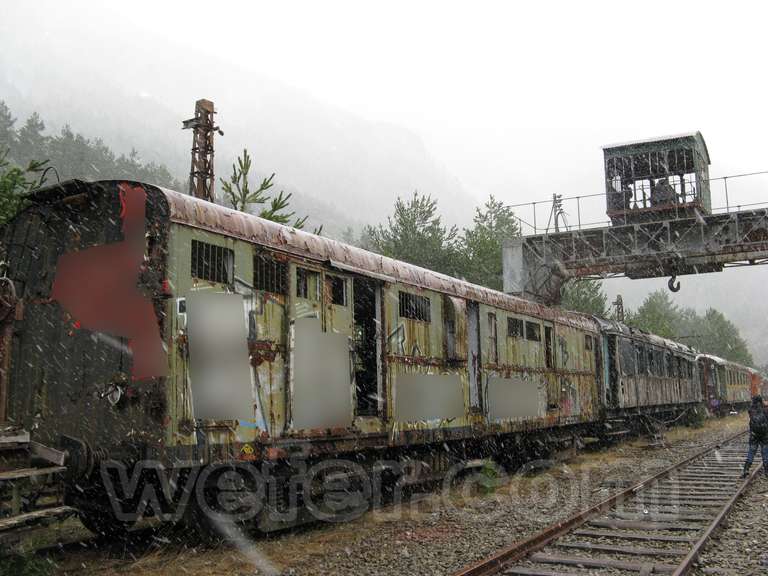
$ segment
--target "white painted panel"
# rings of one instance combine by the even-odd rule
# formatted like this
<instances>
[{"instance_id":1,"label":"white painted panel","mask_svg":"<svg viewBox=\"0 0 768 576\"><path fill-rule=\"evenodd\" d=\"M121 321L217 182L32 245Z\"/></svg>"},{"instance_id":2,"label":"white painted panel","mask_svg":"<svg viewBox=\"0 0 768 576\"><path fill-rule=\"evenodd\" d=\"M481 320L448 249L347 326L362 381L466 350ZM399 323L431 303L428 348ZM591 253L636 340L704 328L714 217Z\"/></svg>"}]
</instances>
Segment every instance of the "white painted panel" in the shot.
<instances>
[{"instance_id":1,"label":"white painted panel","mask_svg":"<svg viewBox=\"0 0 768 576\"><path fill-rule=\"evenodd\" d=\"M544 391L540 382L540 378L536 376L526 379L520 377L506 378L491 376L488 381L488 394L489 416L492 421L496 421L504 419L526 417L536 417L544 415L543 402Z\"/></svg>"},{"instance_id":2,"label":"white painted panel","mask_svg":"<svg viewBox=\"0 0 768 576\"><path fill-rule=\"evenodd\" d=\"M292 419L294 429L349 427L352 422L352 412L351 363L349 339L347 335L321 332L320 320L313 318L301 318L296 320L294 325Z\"/></svg>"},{"instance_id":3,"label":"white painted panel","mask_svg":"<svg viewBox=\"0 0 768 576\"><path fill-rule=\"evenodd\" d=\"M464 397L459 376L455 374L440 374L400 373L396 375L395 386L395 420L402 422L463 417L464 413Z\"/></svg>"},{"instance_id":4,"label":"white painted panel","mask_svg":"<svg viewBox=\"0 0 768 576\"><path fill-rule=\"evenodd\" d=\"M186 299L187 320L190 360L190 375L195 419L240 420L252 420L254 415L252 387L243 299L241 295L201 291L192 293Z\"/></svg>"}]
</instances>

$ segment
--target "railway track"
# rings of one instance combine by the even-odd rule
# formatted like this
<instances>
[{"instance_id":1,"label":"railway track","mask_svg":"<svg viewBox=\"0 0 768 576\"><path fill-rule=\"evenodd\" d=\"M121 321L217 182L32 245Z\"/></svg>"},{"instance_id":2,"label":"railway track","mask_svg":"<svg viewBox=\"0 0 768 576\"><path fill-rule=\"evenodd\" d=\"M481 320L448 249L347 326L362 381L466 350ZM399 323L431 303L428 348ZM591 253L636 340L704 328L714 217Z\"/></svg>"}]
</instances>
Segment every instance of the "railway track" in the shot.
<instances>
[{"instance_id":1,"label":"railway track","mask_svg":"<svg viewBox=\"0 0 768 576\"><path fill-rule=\"evenodd\" d=\"M762 467L754 465L748 478L742 479L741 474L747 443L747 432L741 432L684 460L588 509L566 519L525 540L513 544L489 557L459 571L455 576L485 576L496 574L524 576L627 575L669 574L682 576L691 569L703 547Z\"/></svg>"}]
</instances>

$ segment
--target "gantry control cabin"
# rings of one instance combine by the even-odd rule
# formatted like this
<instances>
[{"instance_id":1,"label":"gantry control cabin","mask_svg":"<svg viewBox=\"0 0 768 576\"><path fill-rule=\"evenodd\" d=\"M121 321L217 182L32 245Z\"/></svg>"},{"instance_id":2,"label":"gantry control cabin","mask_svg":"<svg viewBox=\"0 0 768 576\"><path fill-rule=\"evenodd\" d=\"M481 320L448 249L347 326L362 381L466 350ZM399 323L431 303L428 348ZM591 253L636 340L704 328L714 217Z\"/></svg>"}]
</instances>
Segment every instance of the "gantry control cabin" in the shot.
<instances>
[{"instance_id":1,"label":"gantry control cabin","mask_svg":"<svg viewBox=\"0 0 768 576\"><path fill-rule=\"evenodd\" d=\"M695 217L697 210L701 215L710 213L711 205L708 168L710 161L706 145L701 133L697 132L611 145L604 148L607 213L613 224L628 224Z\"/></svg>"}]
</instances>

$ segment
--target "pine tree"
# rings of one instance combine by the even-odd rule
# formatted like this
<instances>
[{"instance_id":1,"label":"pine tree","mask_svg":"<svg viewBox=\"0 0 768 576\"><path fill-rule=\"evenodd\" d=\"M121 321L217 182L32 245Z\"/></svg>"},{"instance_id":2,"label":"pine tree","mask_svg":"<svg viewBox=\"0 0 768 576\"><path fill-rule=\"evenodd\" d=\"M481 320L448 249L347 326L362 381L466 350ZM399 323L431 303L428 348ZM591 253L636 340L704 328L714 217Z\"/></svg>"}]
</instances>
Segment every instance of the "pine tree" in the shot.
<instances>
[{"instance_id":1,"label":"pine tree","mask_svg":"<svg viewBox=\"0 0 768 576\"><path fill-rule=\"evenodd\" d=\"M11 149L15 146L16 136L14 126L16 120L12 115L10 110L7 106L4 101L0 100L0 153Z\"/></svg>"},{"instance_id":2,"label":"pine tree","mask_svg":"<svg viewBox=\"0 0 768 576\"><path fill-rule=\"evenodd\" d=\"M502 289L503 280L502 257L502 243L506 239L520 234L519 226L512 210L496 199L491 195L482 208L476 208L473 220L473 227L464 230L462 241L463 265L460 274L469 281L498 290Z\"/></svg>"},{"instance_id":3,"label":"pine tree","mask_svg":"<svg viewBox=\"0 0 768 576\"><path fill-rule=\"evenodd\" d=\"M367 226L364 233L370 240L371 248L378 253L436 271L456 276L460 274L461 262L461 249L458 228L454 226L448 227L444 226L437 210L437 202L428 195L423 195L415 190L410 200L396 199L394 215L388 217L386 225L382 224L375 227Z\"/></svg>"},{"instance_id":4,"label":"pine tree","mask_svg":"<svg viewBox=\"0 0 768 576\"><path fill-rule=\"evenodd\" d=\"M274 185L275 172L267 178L263 178L258 188L254 190L250 189L249 174L252 165L252 161L247 149L243 149L243 155L237 158L237 164L233 163L231 176L229 180L220 179L226 199L235 209L244 212L250 212L249 206L254 205L261 206L258 213L259 217L286 225L290 224L294 228L302 229L306 223L307 217L295 217L295 211L289 211L289 206L292 193L285 194L282 190L276 195L271 196L267 193ZM321 234L322 226L312 231L316 234Z\"/></svg>"},{"instance_id":5,"label":"pine tree","mask_svg":"<svg viewBox=\"0 0 768 576\"><path fill-rule=\"evenodd\" d=\"M600 282L596 280L576 280L568 282L563 288L561 306L566 309L581 312L604 318L608 316L607 297L602 291Z\"/></svg>"}]
</instances>

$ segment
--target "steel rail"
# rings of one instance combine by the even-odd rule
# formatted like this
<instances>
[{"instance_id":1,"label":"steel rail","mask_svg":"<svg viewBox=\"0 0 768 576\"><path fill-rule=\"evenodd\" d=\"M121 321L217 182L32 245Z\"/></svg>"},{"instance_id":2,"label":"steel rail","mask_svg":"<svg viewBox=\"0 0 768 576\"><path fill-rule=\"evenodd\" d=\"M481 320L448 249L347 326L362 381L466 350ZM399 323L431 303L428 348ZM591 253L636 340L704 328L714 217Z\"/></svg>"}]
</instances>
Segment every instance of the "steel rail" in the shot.
<instances>
[{"instance_id":1,"label":"steel rail","mask_svg":"<svg viewBox=\"0 0 768 576\"><path fill-rule=\"evenodd\" d=\"M595 505L554 524L534 535L503 548L492 555L459 570L453 576L488 576L497 574L504 569L506 565L522 560L527 556L582 525L592 518L606 512L625 499L632 497L648 485L673 473L714 450L747 434L749 431L742 431L717 442L646 479L621 492L615 494ZM686 556L673 576L681 576L686 574L698 557L701 550L716 529L723 521L734 504L762 468L757 466L720 511L713 521L704 531L703 536L694 544L690 553Z\"/></svg>"}]
</instances>

